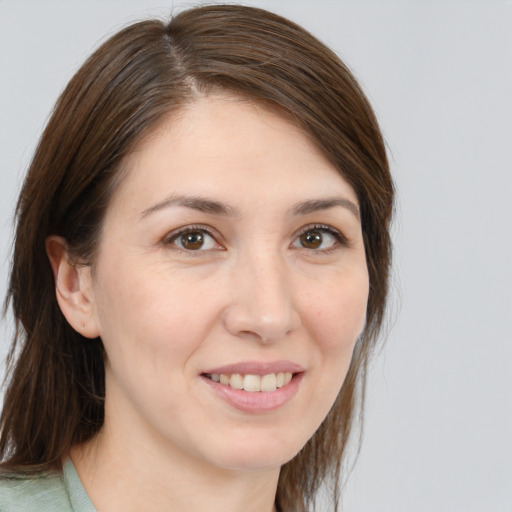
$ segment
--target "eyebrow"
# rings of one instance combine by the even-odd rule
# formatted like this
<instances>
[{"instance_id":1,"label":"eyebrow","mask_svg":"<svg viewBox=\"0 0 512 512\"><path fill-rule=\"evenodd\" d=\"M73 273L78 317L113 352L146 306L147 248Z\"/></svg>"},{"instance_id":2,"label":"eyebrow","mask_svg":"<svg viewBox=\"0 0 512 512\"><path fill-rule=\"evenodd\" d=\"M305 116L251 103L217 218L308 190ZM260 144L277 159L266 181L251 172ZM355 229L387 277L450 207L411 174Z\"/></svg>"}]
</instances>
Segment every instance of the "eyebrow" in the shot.
<instances>
[{"instance_id":1,"label":"eyebrow","mask_svg":"<svg viewBox=\"0 0 512 512\"><path fill-rule=\"evenodd\" d=\"M228 204L218 201L203 197L197 196L173 195L144 210L141 214L142 219L157 211L175 206L183 207L214 215L230 217L240 216L239 210ZM335 197L331 198L327 198L308 200L294 204L290 210L292 216L304 215L337 207L345 208L352 212L357 219L360 220L360 212L358 206L350 200L344 198Z\"/></svg>"},{"instance_id":2,"label":"eyebrow","mask_svg":"<svg viewBox=\"0 0 512 512\"><path fill-rule=\"evenodd\" d=\"M160 210L171 207L176 206L184 207L196 210L202 212L222 216L238 216L239 214L237 209L223 202L197 196L190 196L174 195L163 200L145 210L141 213L141 217L144 218L153 213Z\"/></svg>"},{"instance_id":3,"label":"eyebrow","mask_svg":"<svg viewBox=\"0 0 512 512\"><path fill-rule=\"evenodd\" d=\"M353 202L344 198L334 197L332 198L318 199L301 202L294 205L291 210L292 215L296 216L299 215L303 215L329 209L336 207L340 207L345 208L352 212L357 219L360 220L360 211L357 205Z\"/></svg>"}]
</instances>

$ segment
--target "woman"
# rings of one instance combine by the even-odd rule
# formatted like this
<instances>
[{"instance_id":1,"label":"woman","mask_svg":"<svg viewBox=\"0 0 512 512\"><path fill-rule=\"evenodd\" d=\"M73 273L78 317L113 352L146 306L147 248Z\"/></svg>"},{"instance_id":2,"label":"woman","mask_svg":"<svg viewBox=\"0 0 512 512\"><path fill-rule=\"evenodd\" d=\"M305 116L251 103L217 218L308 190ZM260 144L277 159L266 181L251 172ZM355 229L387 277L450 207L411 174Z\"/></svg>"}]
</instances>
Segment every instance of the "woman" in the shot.
<instances>
[{"instance_id":1,"label":"woman","mask_svg":"<svg viewBox=\"0 0 512 512\"><path fill-rule=\"evenodd\" d=\"M0 450L4 475L0 489L0 510L193 510L309 511L320 486L328 485L336 509L338 481L352 426L363 397L366 366L383 319L390 260L389 225L394 194L383 142L372 110L352 75L334 54L303 29L280 17L260 9L227 5L196 8L180 13L168 23L145 21L122 30L98 49L75 75L57 103L32 162L18 202L16 239L8 297L18 326L10 357L10 375L1 422Z\"/></svg>"}]
</instances>

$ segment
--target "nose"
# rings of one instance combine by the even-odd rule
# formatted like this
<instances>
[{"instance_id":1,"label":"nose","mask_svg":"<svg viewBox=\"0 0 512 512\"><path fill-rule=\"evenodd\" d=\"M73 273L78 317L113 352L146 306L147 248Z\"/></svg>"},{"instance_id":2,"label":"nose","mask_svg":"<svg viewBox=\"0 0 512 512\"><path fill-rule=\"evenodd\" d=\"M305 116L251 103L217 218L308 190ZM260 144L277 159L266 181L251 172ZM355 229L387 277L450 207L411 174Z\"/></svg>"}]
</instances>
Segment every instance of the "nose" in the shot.
<instances>
[{"instance_id":1,"label":"nose","mask_svg":"<svg viewBox=\"0 0 512 512\"><path fill-rule=\"evenodd\" d=\"M226 328L232 335L246 339L252 339L265 344L273 343L286 337L300 326L300 316L294 300L295 296L291 276L292 271L286 264L281 257L275 254L267 253L244 258L236 264L232 272L230 285L232 292L230 303L224 311L224 323Z\"/></svg>"}]
</instances>

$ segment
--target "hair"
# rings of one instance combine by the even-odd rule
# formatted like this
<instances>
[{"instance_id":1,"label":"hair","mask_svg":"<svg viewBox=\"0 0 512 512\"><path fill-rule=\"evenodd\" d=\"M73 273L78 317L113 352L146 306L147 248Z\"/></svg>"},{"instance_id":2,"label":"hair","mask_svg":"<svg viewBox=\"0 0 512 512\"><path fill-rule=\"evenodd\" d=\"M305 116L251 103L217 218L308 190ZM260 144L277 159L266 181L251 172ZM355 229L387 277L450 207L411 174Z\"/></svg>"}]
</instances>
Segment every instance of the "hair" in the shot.
<instances>
[{"instance_id":1,"label":"hair","mask_svg":"<svg viewBox=\"0 0 512 512\"><path fill-rule=\"evenodd\" d=\"M98 48L75 74L57 102L34 155L17 203L15 242L5 309L12 307L15 319L15 333L8 359L8 382L0 424L0 459L4 469L31 472L61 469L62 458L68 454L72 445L91 439L102 427L104 416L105 375L101 339L85 339L67 323L57 304L53 274L45 251L45 239L52 234L65 237L71 256L83 264L93 263L103 220L110 199L122 175L123 160L162 121L199 96L220 90L237 94L275 109L290 117L305 132L353 188L359 200L370 287L365 328L357 342L346 379L330 413L299 454L281 468L276 503L281 511L309 511L321 486L329 487L335 509L339 498L338 486L351 432L361 416L367 366L383 323L391 258L389 229L393 206L393 188L383 139L371 107L353 75L334 53L300 26L268 11L247 6L225 5L192 8L179 13L168 22L150 20L136 23L118 32Z\"/></svg>"}]
</instances>

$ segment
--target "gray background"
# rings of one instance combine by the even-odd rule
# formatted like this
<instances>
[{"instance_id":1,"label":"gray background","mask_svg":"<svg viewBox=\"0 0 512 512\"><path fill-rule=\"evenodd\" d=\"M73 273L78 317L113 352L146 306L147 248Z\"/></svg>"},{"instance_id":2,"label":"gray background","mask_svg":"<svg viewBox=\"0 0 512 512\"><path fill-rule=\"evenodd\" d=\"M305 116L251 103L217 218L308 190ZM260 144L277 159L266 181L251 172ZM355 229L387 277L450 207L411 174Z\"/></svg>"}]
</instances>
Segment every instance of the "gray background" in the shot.
<instances>
[{"instance_id":1,"label":"gray background","mask_svg":"<svg viewBox=\"0 0 512 512\"><path fill-rule=\"evenodd\" d=\"M386 346L372 367L363 451L344 490L344 512L512 512L512 247L512 2L508 0L457 1L260 1L244 3L270 8L302 24L335 49L355 72L375 107L387 141L398 191L397 217L394 228L396 252L390 326ZM0 0L0 293L5 293L13 205L25 170L53 103L70 77L99 41L131 21L155 15L164 16L188 3L151 0L56 1ZM0 355L7 351L10 321L4 321Z\"/></svg>"}]
</instances>

